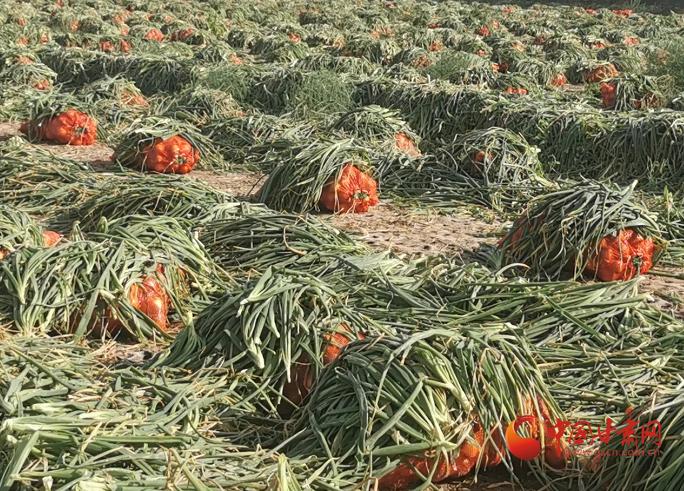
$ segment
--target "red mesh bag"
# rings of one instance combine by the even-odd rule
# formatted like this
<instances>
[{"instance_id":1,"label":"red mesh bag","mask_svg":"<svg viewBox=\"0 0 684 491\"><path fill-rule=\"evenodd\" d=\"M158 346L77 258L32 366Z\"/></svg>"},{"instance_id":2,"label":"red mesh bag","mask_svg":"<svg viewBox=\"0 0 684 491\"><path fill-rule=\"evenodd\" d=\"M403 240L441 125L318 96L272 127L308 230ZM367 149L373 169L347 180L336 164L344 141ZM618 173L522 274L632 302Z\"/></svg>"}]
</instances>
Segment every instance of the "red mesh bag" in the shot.
<instances>
[{"instance_id":1,"label":"red mesh bag","mask_svg":"<svg viewBox=\"0 0 684 491\"><path fill-rule=\"evenodd\" d=\"M381 478L378 483L378 489L386 491L396 491L414 488L424 480L424 476L429 476L436 464L437 466L432 477L432 482L439 484L467 475L475 466L484 448L484 430L476 419L472 424L471 440L464 442L460 447L457 454L447 459L442 454L438 457L424 456L411 456L393 470Z\"/></svg>"},{"instance_id":2,"label":"red mesh bag","mask_svg":"<svg viewBox=\"0 0 684 491\"><path fill-rule=\"evenodd\" d=\"M297 360L292 367L290 380L286 382L283 388L283 395L294 405L299 406L312 389L314 382L314 372L307 357L304 355ZM340 324L339 329L344 332L331 332L324 335L322 340L324 341L322 358L323 366L326 366L334 362L341 354L343 349L355 339L364 339L365 335L361 333L354 334L346 324ZM290 412L292 409L291 405L281 407L281 412L286 413Z\"/></svg>"},{"instance_id":3,"label":"red mesh bag","mask_svg":"<svg viewBox=\"0 0 684 491\"><path fill-rule=\"evenodd\" d=\"M146 170L159 173L186 174L190 172L199 161L200 155L198 150L187 140L179 135L176 135L166 139L157 138L141 152L141 166Z\"/></svg>"},{"instance_id":4,"label":"red mesh bag","mask_svg":"<svg viewBox=\"0 0 684 491\"><path fill-rule=\"evenodd\" d=\"M158 265L154 273L145 275L141 278L141 282L133 284L130 288L127 295L128 301L132 307L149 318L163 331L168 331L168 313L171 302L168 294L160 279L164 273L164 265ZM93 336L100 337L106 335L112 337L117 336L124 327L122 322L114 314L111 309L107 308L104 313L104 317L90 326ZM72 323L75 327L78 323L78 318Z\"/></svg>"},{"instance_id":5,"label":"red mesh bag","mask_svg":"<svg viewBox=\"0 0 684 491\"><path fill-rule=\"evenodd\" d=\"M602 100L603 107L607 108L611 108L615 107L616 101L616 88L615 84L609 83L602 83L600 87L600 92Z\"/></svg>"},{"instance_id":6,"label":"red mesh bag","mask_svg":"<svg viewBox=\"0 0 684 491\"><path fill-rule=\"evenodd\" d=\"M346 164L338 178L325 185L322 191L319 203L322 209L333 212L346 212L363 213L379 203L377 191L377 184L375 180L351 164Z\"/></svg>"},{"instance_id":7,"label":"red mesh bag","mask_svg":"<svg viewBox=\"0 0 684 491\"><path fill-rule=\"evenodd\" d=\"M96 140L97 130L95 121L86 114L73 109L70 109L49 119L45 125L44 138L57 143L77 146L93 144Z\"/></svg>"},{"instance_id":8,"label":"red mesh bag","mask_svg":"<svg viewBox=\"0 0 684 491\"><path fill-rule=\"evenodd\" d=\"M600 242L597 250L592 252L585 269L587 273L603 281L629 280L639 274L645 274L652 268L655 251L655 245L652 239L643 237L632 229L623 229L616 235L610 235L603 238Z\"/></svg>"}]
</instances>

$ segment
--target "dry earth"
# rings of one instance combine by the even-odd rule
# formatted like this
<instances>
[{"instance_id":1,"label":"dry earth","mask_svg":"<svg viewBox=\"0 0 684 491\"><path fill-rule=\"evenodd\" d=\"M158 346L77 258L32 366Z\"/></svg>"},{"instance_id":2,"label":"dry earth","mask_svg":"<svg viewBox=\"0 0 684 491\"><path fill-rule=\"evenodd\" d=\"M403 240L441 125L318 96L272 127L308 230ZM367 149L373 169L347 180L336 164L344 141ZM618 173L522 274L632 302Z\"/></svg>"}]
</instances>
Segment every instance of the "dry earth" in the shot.
<instances>
[{"instance_id":1,"label":"dry earth","mask_svg":"<svg viewBox=\"0 0 684 491\"><path fill-rule=\"evenodd\" d=\"M428 211L416 211L384 202L365 215L353 214L319 215L324 219L329 221L335 226L380 249L390 249L397 253L412 255L459 254L477 249L483 243L495 243L497 234L501 228L501 223L487 223L472 217L465 213L447 216ZM265 179L264 174L244 172L227 172L197 171L189 175L195 178L204 181L222 190L246 199L252 199Z\"/></svg>"},{"instance_id":2,"label":"dry earth","mask_svg":"<svg viewBox=\"0 0 684 491\"><path fill-rule=\"evenodd\" d=\"M386 202L365 214L320 215L325 220L379 249L390 249L399 254L412 255L433 255L442 254L466 256L484 244L494 244L505 228L505 224L494 219L484 219L474 215L468 208L464 207L462 212L449 215L438 214L429 210L419 210ZM650 295L653 304L684 318L684 271L663 268L648 275L641 281L641 290ZM188 177L201 180L217 188L248 200L252 198L265 178L263 174L242 171L224 172L202 170L191 173ZM87 147L75 147L41 144L58 156L67 157L86 162L96 168L107 169L114 166L110 158L114 150L102 143ZM0 141L19 134L17 123L0 123ZM669 276L660 276L660 271Z\"/></svg>"}]
</instances>

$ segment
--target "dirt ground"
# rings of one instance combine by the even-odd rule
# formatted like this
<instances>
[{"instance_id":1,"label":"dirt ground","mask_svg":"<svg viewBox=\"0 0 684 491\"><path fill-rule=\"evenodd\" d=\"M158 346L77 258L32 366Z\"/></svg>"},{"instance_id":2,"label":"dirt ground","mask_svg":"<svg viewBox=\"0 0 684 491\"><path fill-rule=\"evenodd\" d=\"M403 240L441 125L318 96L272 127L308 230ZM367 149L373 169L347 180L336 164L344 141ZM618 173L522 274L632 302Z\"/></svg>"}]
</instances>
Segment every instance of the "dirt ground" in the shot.
<instances>
[{"instance_id":1,"label":"dirt ground","mask_svg":"<svg viewBox=\"0 0 684 491\"><path fill-rule=\"evenodd\" d=\"M641 290L652 296L651 302L666 311L671 312L678 317L684 319L684 271L670 268L658 268L651 274L646 275L641 284ZM678 276L680 278L673 278L668 275ZM669 276L659 276L662 273Z\"/></svg>"},{"instance_id":2,"label":"dirt ground","mask_svg":"<svg viewBox=\"0 0 684 491\"><path fill-rule=\"evenodd\" d=\"M415 255L458 254L476 249L483 243L493 244L502 225L496 222L487 223L466 214L447 216L428 211L413 211L389 202L384 202L364 215L355 214L320 215L320 217L331 222L335 227L345 230L358 238L379 249L390 249L399 254ZM201 180L233 195L247 199L252 199L267 176L257 173L238 172L232 173L219 173L208 171L198 171L189 175L195 178Z\"/></svg>"},{"instance_id":3,"label":"dirt ground","mask_svg":"<svg viewBox=\"0 0 684 491\"><path fill-rule=\"evenodd\" d=\"M436 255L441 254L466 256L484 244L494 244L503 233L506 224L493 219L484 219L474 215L470 209L464 207L462 212L445 216L429 210L417 210L389 202L384 203L365 214L320 215L323 219L328 220L335 226L346 231L377 249L390 249L398 254L411 255ZM684 318L684 270L660 269L642 279L641 290L652 297L650 301L662 309ZM224 172L198 170L188 175L189 178L201 180L219 189L248 200L253 197L266 177L262 174L242 171ZM57 155L87 162L95 168L105 169L114 167L110 158L114 150L102 144L86 147L74 147L55 145L44 145ZM0 123L0 141L19 134L17 123ZM660 276L659 271L667 276Z\"/></svg>"}]
</instances>

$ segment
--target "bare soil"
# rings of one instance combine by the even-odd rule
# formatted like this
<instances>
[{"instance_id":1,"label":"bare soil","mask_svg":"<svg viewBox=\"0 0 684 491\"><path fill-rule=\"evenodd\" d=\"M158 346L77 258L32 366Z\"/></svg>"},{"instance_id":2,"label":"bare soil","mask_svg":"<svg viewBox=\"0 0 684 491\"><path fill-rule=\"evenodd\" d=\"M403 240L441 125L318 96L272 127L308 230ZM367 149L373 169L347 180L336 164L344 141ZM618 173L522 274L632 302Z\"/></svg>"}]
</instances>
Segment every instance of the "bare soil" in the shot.
<instances>
[{"instance_id":1,"label":"bare soil","mask_svg":"<svg viewBox=\"0 0 684 491\"><path fill-rule=\"evenodd\" d=\"M428 211L413 210L385 202L365 214L323 214L318 216L336 227L348 232L378 249L389 249L400 254L416 255L459 254L477 249L482 243L493 244L497 233L501 228L501 222L488 223L474 218L466 213L447 216ZM252 199L265 179L264 174L245 172L227 172L197 171L189 175L201 180L217 188L241 198Z\"/></svg>"},{"instance_id":2,"label":"bare soil","mask_svg":"<svg viewBox=\"0 0 684 491\"><path fill-rule=\"evenodd\" d=\"M684 271L671 268L658 268L643 278L640 285L642 291L651 294L650 302L663 310L671 313L675 316L684 319ZM673 278L669 275L679 276L679 278ZM668 276L661 276L660 273L663 273Z\"/></svg>"},{"instance_id":3,"label":"bare soil","mask_svg":"<svg viewBox=\"0 0 684 491\"><path fill-rule=\"evenodd\" d=\"M361 216L352 214L332 215L329 219L335 227L348 231L360 239L379 249L389 249L395 252L411 255L464 255L479 248L483 244L496 244L497 234L501 229L501 223L487 223L468 215L465 211L457 215L443 215L432 212L417 213L411 210L390 204L384 204Z\"/></svg>"},{"instance_id":4,"label":"bare soil","mask_svg":"<svg viewBox=\"0 0 684 491\"><path fill-rule=\"evenodd\" d=\"M6 140L10 138L21 134L19 130L19 124L17 123L4 122L0 122L0 141Z\"/></svg>"},{"instance_id":5,"label":"bare soil","mask_svg":"<svg viewBox=\"0 0 684 491\"><path fill-rule=\"evenodd\" d=\"M241 172L220 172L198 170L193 172L188 175L189 177L203 181L221 190L243 199L250 200L258 191L267 176L261 173Z\"/></svg>"}]
</instances>

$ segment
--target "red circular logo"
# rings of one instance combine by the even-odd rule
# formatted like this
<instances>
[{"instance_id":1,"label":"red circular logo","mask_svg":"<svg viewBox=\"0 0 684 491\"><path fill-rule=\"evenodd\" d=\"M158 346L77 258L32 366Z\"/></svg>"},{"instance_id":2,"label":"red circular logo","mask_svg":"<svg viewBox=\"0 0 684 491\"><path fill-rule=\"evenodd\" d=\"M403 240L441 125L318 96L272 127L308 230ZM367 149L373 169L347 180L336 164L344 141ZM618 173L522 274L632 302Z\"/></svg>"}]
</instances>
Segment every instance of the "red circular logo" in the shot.
<instances>
[{"instance_id":1,"label":"red circular logo","mask_svg":"<svg viewBox=\"0 0 684 491\"><path fill-rule=\"evenodd\" d=\"M532 460L538 457L541 453L541 444L537 439L533 438L520 436L517 432L518 428L525 423L529 424L531 428L536 422L536 417L529 415L517 417L514 422L509 423L505 433L506 444L511 454L519 459L526 461Z\"/></svg>"}]
</instances>

